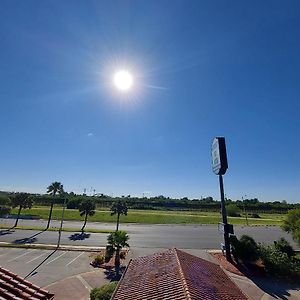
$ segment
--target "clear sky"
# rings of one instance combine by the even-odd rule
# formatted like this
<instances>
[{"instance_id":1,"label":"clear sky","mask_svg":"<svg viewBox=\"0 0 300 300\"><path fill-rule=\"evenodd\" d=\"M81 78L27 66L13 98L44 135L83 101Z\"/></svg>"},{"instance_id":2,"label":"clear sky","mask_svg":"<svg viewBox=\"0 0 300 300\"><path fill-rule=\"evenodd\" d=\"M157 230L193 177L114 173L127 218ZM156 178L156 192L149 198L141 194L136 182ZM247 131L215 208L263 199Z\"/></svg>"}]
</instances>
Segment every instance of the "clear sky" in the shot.
<instances>
[{"instance_id":1,"label":"clear sky","mask_svg":"<svg viewBox=\"0 0 300 300\"><path fill-rule=\"evenodd\" d=\"M214 136L226 136L229 168L224 178L226 195L232 199L256 197L263 201L282 200L299 203L300 179L300 102L300 1L191 1L70 1L28 1L1 0L0 5L0 190L43 192L52 181L62 181L66 190L82 193L84 188L111 195L139 195L201 198L208 195L219 199L218 179L211 169L210 147ZM130 91L120 93L112 83L114 72L120 69L131 71L134 82Z\"/></svg>"}]
</instances>

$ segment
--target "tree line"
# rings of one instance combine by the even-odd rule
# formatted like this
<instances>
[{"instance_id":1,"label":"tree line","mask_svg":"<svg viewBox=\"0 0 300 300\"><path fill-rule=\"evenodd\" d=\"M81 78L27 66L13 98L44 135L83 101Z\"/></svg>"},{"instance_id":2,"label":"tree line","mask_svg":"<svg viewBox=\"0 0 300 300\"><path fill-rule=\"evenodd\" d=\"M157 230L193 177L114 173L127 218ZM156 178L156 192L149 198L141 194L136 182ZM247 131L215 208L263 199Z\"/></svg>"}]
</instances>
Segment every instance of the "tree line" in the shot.
<instances>
[{"instance_id":1,"label":"tree line","mask_svg":"<svg viewBox=\"0 0 300 300\"><path fill-rule=\"evenodd\" d=\"M188 199L187 197L179 199L161 196L153 197L131 197L130 195L119 197L114 197L103 194L98 194L93 196L89 196L84 194L79 195L72 192L63 194L67 197L67 208L72 209L78 209L81 202L86 199L93 199L93 200L97 208L110 208L114 202L121 201L125 201L129 209L154 210L193 210L212 211L216 212L220 210L220 201L209 197L198 199ZM285 201L264 202L260 201L256 198L251 199L239 200L226 199L227 204L233 203L242 210L246 207L247 211L251 213L285 213L291 209L300 208L300 204L292 204ZM52 210L54 204L58 205L62 205L63 199L58 191L53 196L58 195L58 197L53 197L50 190L50 194L29 194L32 200L35 205L47 206L50 205ZM0 192L0 206L3 207L8 205L10 199L15 193Z\"/></svg>"}]
</instances>

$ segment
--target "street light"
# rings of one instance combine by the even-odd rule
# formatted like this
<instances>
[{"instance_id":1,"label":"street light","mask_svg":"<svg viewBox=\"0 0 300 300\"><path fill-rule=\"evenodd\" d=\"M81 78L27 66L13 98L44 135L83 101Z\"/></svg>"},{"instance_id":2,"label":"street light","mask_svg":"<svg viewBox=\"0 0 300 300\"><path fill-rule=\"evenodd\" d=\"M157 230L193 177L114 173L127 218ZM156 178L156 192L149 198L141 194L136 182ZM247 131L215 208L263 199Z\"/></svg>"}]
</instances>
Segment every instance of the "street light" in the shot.
<instances>
[{"instance_id":1,"label":"street light","mask_svg":"<svg viewBox=\"0 0 300 300\"><path fill-rule=\"evenodd\" d=\"M249 225L248 222L247 214L246 209L245 201L246 199L245 200L243 196L242 196L243 205L245 217L246 218L246 222L247 226ZM246 195L244 195L245 197L245 198L248 196Z\"/></svg>"}]
</instances>

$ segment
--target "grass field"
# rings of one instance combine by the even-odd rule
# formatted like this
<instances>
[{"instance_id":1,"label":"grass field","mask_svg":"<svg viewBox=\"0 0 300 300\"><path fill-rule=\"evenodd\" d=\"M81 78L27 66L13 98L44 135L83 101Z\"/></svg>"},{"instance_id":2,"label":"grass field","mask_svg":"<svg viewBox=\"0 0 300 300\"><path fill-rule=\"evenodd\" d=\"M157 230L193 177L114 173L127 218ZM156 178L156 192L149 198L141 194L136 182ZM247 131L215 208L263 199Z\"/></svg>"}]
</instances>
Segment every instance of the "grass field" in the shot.
<instances>
[{"instance_id":1,"label":"grass field","mask_svg":"<svg viewBox=\"0 0 300 300\"><path fill-rule=\"evenodd\" d=\"M121 216L119 220L123 223L136 223L159 224L216 224L220 222L222 216L216 212L186 211L156 211L134 210L129 210L127 216ZM260 218L256 219L247 217L249 225L280 225L285 215L277 214L260 214ZM95 216L89 217L88 221L105 222L116 222L116 216L111 216L109 211L96 210ZM37 216L43 219L48 219L49 209L48 207L35 207L31 209L22 210L23 215L27 214ZM80 217L78 210L66 209L64 216L65 220L83 220L83 217ZM229 217L228 221L233 224L246 224L246 221L244 217ZM52 219L61 219L62 207L55 207L53 210ZM12 213L16 214L18 209L13 209Z\"/></svg>"}]
</instances>

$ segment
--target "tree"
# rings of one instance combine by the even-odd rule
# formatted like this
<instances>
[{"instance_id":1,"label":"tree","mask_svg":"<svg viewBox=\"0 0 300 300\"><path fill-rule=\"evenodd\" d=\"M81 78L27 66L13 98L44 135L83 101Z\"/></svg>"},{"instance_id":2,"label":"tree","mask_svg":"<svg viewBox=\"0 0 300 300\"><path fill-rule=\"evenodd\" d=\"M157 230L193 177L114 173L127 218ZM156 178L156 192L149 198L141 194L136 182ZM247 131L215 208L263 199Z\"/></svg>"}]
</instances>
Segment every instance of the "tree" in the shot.
<instances>
[{"instance_id":1,"label":"tree","mask_svg":"<svg viewBox=\"0 0 300 300\"><path fill-rule=\"evenodd\" d=\"M129 237L126 231L119 230L108 235L108 245L106 248L108 252L109 252L111 256L115 253L115 266L116 276L119 276L120 262L120 252L123 247L129 247L129 244L127 243L129 239Z\"/></svg>"},{"instance_id":2,"label":"tree","mask_svg":"<svg viewBox=\"0 0 300 300\"><path fill-rule=\"evenodd\" d=\"M227 215L231 217L240 217L240 210L237 206L236 204L232 203L228 204L230 205L226 205L226 207Z\"/></svg>"},{"instance_id":3,"label":"tree","mask_svg":"<svg viewBox=\"0 0 300 300\"><path fill-rule=\"evenodd\" d=\"M12 197L11 200L12 207L16 207L19 206L18 214L14 225L13 228L14 228L17 226L20 215L22 209L31 208L33 203L33 201L29 194L27 193L19 193Z\"/></svg>"},{"instance_id":4,"label":"tree","mask_svg":"<svg viewBox=\"0 0 300 300\"><path fill-rule=\"evenodd\" d=\"M85 218L84 223L81 229L82 233L83 232L86 225L88 216L93 216L95 213L95 203L93 200L89 199L86 199L80 202L79 207L80 216L84 216L85 214Z\"/></svg>"},{"instance_id":5,"label":"tree","mask_svg":"<svg viewBox=\"0 0 300 300\"><path fill-rule=\"evenodd\" d=\"M287 213L287 214L282 226L283 230L284 230L292 234L293 239L300 245L300 208L295 209L291 210Z\"/></svg>"},{"instance_id":6,"label":"tree","mask_svg":"<svg viewBox=\"0 0 300 300\"><path fill-rule=\"evenodd\" d=\"M46 229L46 231L49 227L52 215L53 208L55 196L57 194L62 194L64 193L63 186L60 182L53 182L52 184L48 186L47 191L48 194L52 195L52 198L50 210L49 214L48 221Z\"/></svg>"},{"instance_id":7,"label":"tree","mask_svg":"<svg viewBox=\"0 0 300 300\"><path fill-rule=\"evenodd\" d=\"M122 214L127 215L128 208L125 202L120 200L114 203L113 204L110 210L111 210L111 215L113 215L117 214L117 222L116 231L118 231L119 227L119 223L120 215Z\"/></svg>"}]
</instances>

